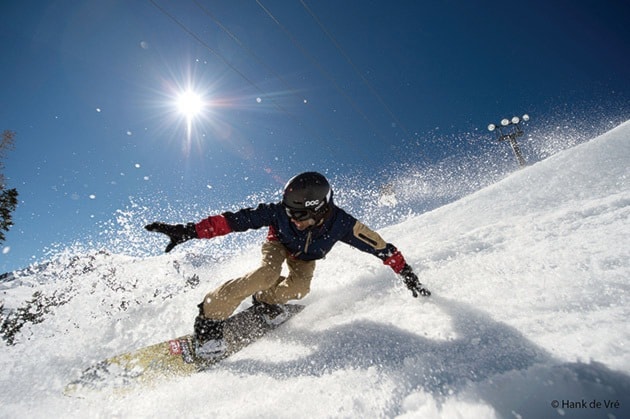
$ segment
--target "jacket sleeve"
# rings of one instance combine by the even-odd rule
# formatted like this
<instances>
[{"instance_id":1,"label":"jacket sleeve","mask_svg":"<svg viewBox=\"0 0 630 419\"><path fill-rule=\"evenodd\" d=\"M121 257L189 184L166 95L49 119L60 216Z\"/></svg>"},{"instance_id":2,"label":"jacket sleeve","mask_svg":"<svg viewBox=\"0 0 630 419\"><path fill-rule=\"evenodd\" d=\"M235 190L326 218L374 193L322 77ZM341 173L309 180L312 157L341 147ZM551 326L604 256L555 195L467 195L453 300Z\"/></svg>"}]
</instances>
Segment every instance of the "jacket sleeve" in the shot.
<instances>
[{"instance_id":1,"label":"jacket sleeve","mask_svg":"<svg viewBox=\"0 0 630 419\"><path fill-rule=\"evenodd\" d=\"M210 239L214 237L222 236L230 233L255 229L275 224L277 209L275 204L261 204L254 208L245 208L235 212L225 212L220 215L214 215L202 220L195 225L197 236L201 239Z\"/></svg>"},{"instance_id":2,"label":"jacket sleeve","mask_svg":"<svg viewBox=\"0 0 630 419\"><path fill-rule=\"evenodd\" d=\"M357 220L354 225L351 233L345 236L342 241L360 250L374 255L383 261L383 263L391 267L395 273L400 273L406 264L405 258L399 250L392 244L387 242L377 233L373 231Z\"/></svg>"},{"instance_id":3,"label":"jacket sleeve","mask_svg":"<svg viewBox=\"0 0 630 419\"><path fill-rule=\"evenodd\" d=\"M257 229L265 226L269 226L274 223L276 211L275 204L261 204L254 208L247 208L234 212L226 212L220 215L211 216L201 221L195 225L196 231L199 238L211 238L228 234L232 232L240 232L252 229Z\"/></svg>"},{"instance_id":4,"label":"jacket sleeve","mask_svg":"<svg viewBox=\"0 0 630 419\"><path fill-rule=\"evenodd\" d=\"M257 229L275 224L277 212L277 204L260 204L255 208L245 208L233 213L231 212L222 213L233 232L240 232L252 229Z\"/></svg>"}]
</instances>

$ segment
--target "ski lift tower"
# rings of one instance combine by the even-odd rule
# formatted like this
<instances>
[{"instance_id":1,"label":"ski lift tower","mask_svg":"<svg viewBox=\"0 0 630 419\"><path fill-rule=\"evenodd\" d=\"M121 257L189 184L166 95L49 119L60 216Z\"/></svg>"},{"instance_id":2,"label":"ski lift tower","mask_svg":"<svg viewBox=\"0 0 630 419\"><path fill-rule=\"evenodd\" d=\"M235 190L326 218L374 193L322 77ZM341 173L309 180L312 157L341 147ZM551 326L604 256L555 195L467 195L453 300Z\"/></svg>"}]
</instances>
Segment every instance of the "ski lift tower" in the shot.
<instances>
[{"instance_id":1,"label":"ski lift tower","mask_svg":"<svg viewBox=\"0 0 630 419\"><path fill-rule=\"evenodd\" d=\"M529 121L529 115L525 114L521 118L514 116L511 120L506 118L501 120L500 124L488 124L488 130L492 132L496 132L497 141L501 142L504 141L509 141L515 156L518 162L520 167L526 166L526 162L517 143L516 139L524 134L521 124L521 122L525 122Z\"/></svg>"}]
</instances>

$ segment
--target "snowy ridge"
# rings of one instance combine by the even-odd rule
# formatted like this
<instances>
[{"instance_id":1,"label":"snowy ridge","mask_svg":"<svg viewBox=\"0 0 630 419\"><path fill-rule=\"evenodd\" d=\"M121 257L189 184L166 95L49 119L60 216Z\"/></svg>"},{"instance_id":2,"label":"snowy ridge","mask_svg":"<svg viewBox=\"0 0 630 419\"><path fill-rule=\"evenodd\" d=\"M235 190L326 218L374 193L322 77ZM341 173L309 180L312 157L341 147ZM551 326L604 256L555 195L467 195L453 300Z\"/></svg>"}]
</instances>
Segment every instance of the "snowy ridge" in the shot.
<instances>
[{"instance_id":1,"label":"snowy ridge","mask_svg":"<svg viewBox=\"0 0 630 419\"><path fill-rule=\"evenodd\" d=\"M0 358L0 417L418 417L532 417L630 417L629 285L630 263L630 122L599 137L553 156L451 204L379 230L382 235L400 248L434 294L429 300L413 299L397 278L376 259L340 244L318 265L310 294L303 301L307 308L287 325L206 373L136 391L123 396L106 391L81 400L62 397L62 387L88 365L111 355L190 331L198 300L215 286L258 265L258 245L243 249L240 255L224 258L202 258L222 242L200 241L178 253L138 259L101 252L70 257L0 284L4 318L21 310L37 320L23 323ZM50 302L38 309L37 301Z\"/></svg>"}]
</instances>

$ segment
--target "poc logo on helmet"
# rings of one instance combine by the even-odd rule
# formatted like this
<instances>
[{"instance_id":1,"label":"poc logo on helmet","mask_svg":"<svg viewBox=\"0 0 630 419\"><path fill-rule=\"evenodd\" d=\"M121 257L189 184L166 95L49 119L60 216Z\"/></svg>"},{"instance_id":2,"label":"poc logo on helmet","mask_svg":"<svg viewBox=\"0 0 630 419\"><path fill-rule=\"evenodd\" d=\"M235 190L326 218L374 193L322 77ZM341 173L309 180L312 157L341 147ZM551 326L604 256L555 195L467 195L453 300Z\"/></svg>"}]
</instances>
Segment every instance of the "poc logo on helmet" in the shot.
<instances>
[{"instance_id":1,"label":"poc logo on helmet","mask_svg":"<svg viewBox=\"0 0 630 419\"><path fill-rule=\"evenodd\" d=\"M312 200L310 201L305 201L304 205L308 208L309 207L317 207L320 203L320 201L318 200Z\"/></svg>"},{"instance_id":2,"label":"poc logo on helmet","mask_svg":"<svg viewBox=\"0 0 630 419\"><path fill-rule=\"evenodd\" d=\"M326 201L314 200L310 200L312 201L306 201L305 203L305 207L308 208L312 208L312 210L316 213L320 211L326 204Z\"/></svg>"}]
</instances>

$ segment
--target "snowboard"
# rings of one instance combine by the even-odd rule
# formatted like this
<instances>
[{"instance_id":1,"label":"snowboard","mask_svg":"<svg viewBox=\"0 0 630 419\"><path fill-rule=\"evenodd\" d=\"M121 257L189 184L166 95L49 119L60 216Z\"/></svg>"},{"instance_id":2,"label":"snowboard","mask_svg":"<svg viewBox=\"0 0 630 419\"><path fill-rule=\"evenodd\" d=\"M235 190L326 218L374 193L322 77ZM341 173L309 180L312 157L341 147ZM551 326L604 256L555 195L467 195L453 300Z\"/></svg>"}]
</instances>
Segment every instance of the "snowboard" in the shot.
<instances>
[{"instance_id":1,"label":"snowboard","mask_svg":"<svg viewBox=\"0 0 630 419\"><path fill-rule=\"evenodd\" d=\"M66 385L63 393L68 396L80 396L82 392L109 388L117 390L129 389L139 385L150 385L164 379L188 376L207 369L257 340L270 331L277 328L302 310L305 306L294 304L282 305L287 315L282 323L271 325L264 321L252 306L232 316L226 320L224 335L228 350L220 357L208 360L196 356L194 336L188 335L121 354L97 363L84 370L79 378Z\"/></svg>"}]
</instances>

